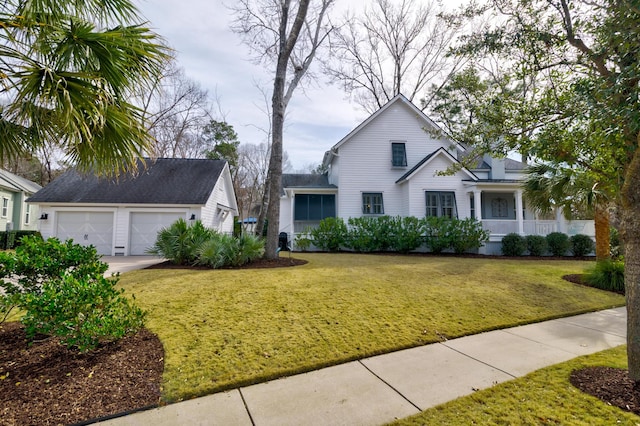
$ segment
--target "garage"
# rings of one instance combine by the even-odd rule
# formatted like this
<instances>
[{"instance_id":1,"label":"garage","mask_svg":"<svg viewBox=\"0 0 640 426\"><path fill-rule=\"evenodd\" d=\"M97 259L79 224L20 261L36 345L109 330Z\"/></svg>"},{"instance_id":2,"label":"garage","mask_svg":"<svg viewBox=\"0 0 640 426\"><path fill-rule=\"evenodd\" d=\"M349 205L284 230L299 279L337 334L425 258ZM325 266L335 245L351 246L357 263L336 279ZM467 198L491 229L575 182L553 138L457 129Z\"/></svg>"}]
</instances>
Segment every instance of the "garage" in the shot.
<instances>
[{"instance_id":1,"label":"garage","mask_svg":"<svg viewBox=\"0 0 640 426\"><path fill-rule=\"evenodd\" d=\"M73 239L75 243L78 243L85 246L92 245L96 248L98 254L105 255L112 255L113 239L114 217L113 212L70 211L58 211L57 216L56 235L60 240Z\"/></svg>"},{"instance_id":2,"label":"garage","mask_svg":"<svg viewBox=\"0 0 640 426\"><path fill-rule=\"evenodd\" d=\"M132 212L130 218L130 255L145 255L147 250L156 242L157 234L161 229L169 226L180 218L185 219L186 212Z\"/></svg>"}]
</instances>

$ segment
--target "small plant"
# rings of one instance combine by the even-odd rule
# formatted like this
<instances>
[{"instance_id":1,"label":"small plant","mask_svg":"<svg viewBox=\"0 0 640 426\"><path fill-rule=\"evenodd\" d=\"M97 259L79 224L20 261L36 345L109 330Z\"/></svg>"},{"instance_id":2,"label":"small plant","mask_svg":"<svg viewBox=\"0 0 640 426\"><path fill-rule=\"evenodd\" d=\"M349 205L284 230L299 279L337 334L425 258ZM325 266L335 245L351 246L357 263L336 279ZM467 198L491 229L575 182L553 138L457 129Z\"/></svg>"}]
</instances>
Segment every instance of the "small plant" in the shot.
<instances>
[{"instance_id":1,"label":"small plant","mask_svg":"<svg viewBox=\"0 0 640 426\"><path fill-rule=\"evenodd\" d=\"M540 235L527 235L525 238L526 246L528 251L531 256L542 256L546 253L548 248L547 241L545 237Z\"/></svg>"},{"instance_id":2,"label":"small plant","mask_svg":"<svg viewBox=\"0 0 640 426\"><path fill-rule=\"evenodd\" d=\"M611 260L603 260L597 262L595 267L586 274L585 281L592 286L601 289L620 293L624 293L625 289L624 280L624 262Z\"/></svg>"},{"instance_id":3,"label":"small plant","mask_svg":"<svg viewBox=\"0 0 640 426\"><path fill-rule=\"evenodd\" d=\"M338 251L345 243L347 235L347 228L342 218L332 217L328 217L320 221L319 227L312 229L310 234L311 234L313 244L321 250L330 251Z\"/></svg>"},{"instance_id":4,"label":"small plant","mask_svg":"<svg viewBox=\"0 0 640 426\"><path fill-rule=\"evenodd\" d=\"M296 235L294 240L295 244L295 247L301 251L307 251L310 247L312 243L308 229L304 232Z\"/></svg>"},{"instance_id":5,"label":"small plant","mask_svg":"<svg viewBox=\"0 0 640 426\"><path fill-rule=\"evenodd\" d=\"M582 234L578 234L571 237L570 236L571 250L574 256L582 257L587 255L593 252L595 248L595 244L593 240L589 236Z\"/></svg>"},{"instance_id":6,"label":"small plant","mask_svg":"<svg viewBox=\"0 0 640 426\"><path fill-rule=\"evenodd\" d=\"M571 247L571 243L568 236L566 234L559 232L552 232L546 236L548 247L552 255L557 256L565 256L567 252Z\"/></svg>"},{"instance_id":7,"label":"small plant","mask_svg":"<svg viewBox=\"0 0 640 426\"><path fill-rule=\"evenodd\" d=\"M619 232L615 227L610 227L610 254L612 259L623 259L623 247L620 238Z\"/></svg>"},{"instance_id":8,"label":"small plant","mask_svg":"<svg viewBox=\"0 0 640 426\"><path fill-rule=\"evenodd\" d=\"M502 253L507 256L522 256L525 252L527 248L525 240L522 236L516 233L509 233L502 238Z\"/></svg>"}]
</instances>

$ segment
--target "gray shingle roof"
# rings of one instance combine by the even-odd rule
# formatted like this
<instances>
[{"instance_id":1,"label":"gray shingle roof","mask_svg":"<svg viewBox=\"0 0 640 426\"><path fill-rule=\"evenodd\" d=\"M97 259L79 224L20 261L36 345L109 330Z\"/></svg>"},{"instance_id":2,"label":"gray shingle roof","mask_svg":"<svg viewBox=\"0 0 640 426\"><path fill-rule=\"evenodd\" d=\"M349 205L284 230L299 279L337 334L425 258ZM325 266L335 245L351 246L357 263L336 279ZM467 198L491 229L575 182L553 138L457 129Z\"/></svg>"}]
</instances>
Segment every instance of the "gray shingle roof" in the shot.
<instances>
[{"instance_id":1,"label":"gray shingle roof","mask_svg":"<svg viewBox=\"0 0 640 426\"><path fill-rule=\"evenodd\" d=\"M334 189L338 186L329 183L327 174L282 174L282 191L285 188L310 188L323 189L321 188Z\"/></svg>"},{"instance_id":2,"label":"gray shingle roof","mask_svg":"<svg viewBox=\"0 0 640 426\"><path fill-rule=\"evenodd\" d=\"M32 194L36 192L42 188L40 185L2 169L0 169L0 186L6 187L8 189L18 192L24 192L28 194Z\"/></svg>"},{"instance_id":3,"label":"gray shingle roof","mask_svg":"<svg viewBox=\"0 0 640 426\"><path fill-rule=\"evenodd\" d=\"M43 203L62 202L68 203L161 204L187 204L202 205L206 203L223 169L226 162L222 160L168 158L154 160L146 159L138 160L138 174L129 173L116 179L99 178L94 175L83 175L72 169L66 172L28 199L29 202Z\"/></svg>"}]
</instances>

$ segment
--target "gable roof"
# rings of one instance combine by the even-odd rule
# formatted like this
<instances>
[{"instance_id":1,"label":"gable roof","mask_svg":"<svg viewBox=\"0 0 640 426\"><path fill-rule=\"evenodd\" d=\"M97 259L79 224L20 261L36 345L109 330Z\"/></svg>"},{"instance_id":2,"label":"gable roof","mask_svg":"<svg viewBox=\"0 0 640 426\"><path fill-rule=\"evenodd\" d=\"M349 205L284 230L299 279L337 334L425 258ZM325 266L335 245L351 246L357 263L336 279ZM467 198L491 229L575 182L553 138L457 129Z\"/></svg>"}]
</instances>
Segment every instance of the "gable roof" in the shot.
<instances>
[{"instance_id":1,"label":"gable roof","mask_svg":"<svg viewBox=\"0 0 640 426\"><path fill-rule=\"evenodd\" d=\"M460 170L469 176L473 180L477 180L477 177L470 171L461 165L462 164L445 149L441 147L428 155L420 161L396 181L396 183L402 183L412 178L416 174L434 158L439 155L443 155L453 164L458 164L461 168Z\"/></svg>"},{"instance_id":2,"label":"gable roof","mask_svg":"<svg viewBox=\"0 0 640 426\"><path fill-rule=\"evenodd\" d=\"M421 110L410 101L403 94L398 94L390 100L378 110L372 114L344 137L328 151L324 154L323 163L325 165L330 163L333 156L338 148L349 140L363 128L367 126L372 121L393 105L397 103L401 103L405 105L416 114L417 117L424 121L426 125L435 131L445 134L443 130ZM453 141L457 145L462 148L457 142Z\"/></svg>"},{"instance_id":3,"label":"gable roof","mask_svg":"<svg viewBox=\"0 0 640 426\"><path fill-rule=\"evenodd\" d=\"M137 204L182 204L205 205L226 165L225 160L163 158L155 160L145 158L138 160L138 170L136 174L128 173L116 179L100 178L94 175L81 174L75 169L69 170L27 200L36 203L97 203L120 204L126 203Z\"/></svg>"},{"instance_id":4,"label":"gable roof","mask_svg":"<svg viewBox=\"0 0 640 426\"><path fill-rule=\"evenodd\" d=\"M24 192L28 194L32 194L35 193L42 188L40 185L2 169L0 169L0 186L16 192Z\"/></svg>"}]
</instances>

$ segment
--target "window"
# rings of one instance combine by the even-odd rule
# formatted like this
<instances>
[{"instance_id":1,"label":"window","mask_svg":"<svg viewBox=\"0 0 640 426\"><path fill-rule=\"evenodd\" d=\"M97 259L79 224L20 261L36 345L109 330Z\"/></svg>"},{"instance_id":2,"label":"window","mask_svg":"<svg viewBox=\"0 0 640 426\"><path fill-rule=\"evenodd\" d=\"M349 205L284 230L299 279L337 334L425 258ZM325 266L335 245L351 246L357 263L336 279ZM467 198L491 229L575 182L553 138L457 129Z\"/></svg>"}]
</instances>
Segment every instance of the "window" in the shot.
<instances>
[{"instance_id":1,"label":"window","mask_svg":"<svg viewBox=\"0 0 640 426\"><path fill-rule=\"evenodd\" d=\"M4 198L3 196L2 200L1 217L7 218L6 217L8 216L9 200L8 198Z\"/></svg>"},{"instance_id":2,"label":"window","mask_svg":"<svg viewBox=\"0 0 640 426\"><path fill-rule=\"evenodd\" d=\"M474 195L472 192L470 195L470 217L474 219L476 218L475 208L475 204Z\"/></svg>"},{"instance_id":3,"label":"window","mask_svg":"<svg viewBox=\"0 0 640 426\"><path fill-rule=\"evenodd\" d=\"M455 192L446 192L426 191L426 216L457 218L457 210L455 196Z\"/></svg>"},{"instance_id":4,"label":"window","mask_svg":"<svg viewBox=\"0 0 640 426\"><path fill-rule=\"evenodd\" d=\"M335 194L296 194L294 200L294 221L319 221L327 217L335 217Z\"/></svg>"},{"instance_id":5,"label":"window","mask_svg":"<svg viewBox=\"0 0 640 426\"><path fill-rule=\"evenodd\" d=\"M363 207L363 214L373 214L380 215L384 214L383 200L382 193L362 193Z\"/></svg>"},{"instance_id":6,"label":"window","mask_svg":"<svg viewBox=\"0 0 640 426\"><path fill-rule=\"evenodd\" d=\"M407 163L405 143L395 142L391 144L392 148L392 163L393 167L406 167Z\"/></svg>"},{"instance_id":7,"label":"window","mask_svg":"<svg viewBox=\"0 0 640 426\"><path fill-rule=\"evenodd\" d=\"M26 204L25 213L25 224L29 224L30 223L31 211L31 206L30 204Z\"/></svg>"}]
</instances>

